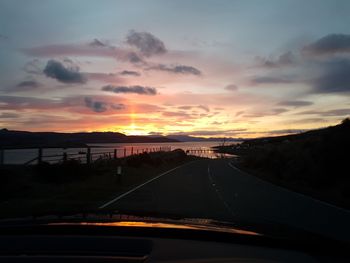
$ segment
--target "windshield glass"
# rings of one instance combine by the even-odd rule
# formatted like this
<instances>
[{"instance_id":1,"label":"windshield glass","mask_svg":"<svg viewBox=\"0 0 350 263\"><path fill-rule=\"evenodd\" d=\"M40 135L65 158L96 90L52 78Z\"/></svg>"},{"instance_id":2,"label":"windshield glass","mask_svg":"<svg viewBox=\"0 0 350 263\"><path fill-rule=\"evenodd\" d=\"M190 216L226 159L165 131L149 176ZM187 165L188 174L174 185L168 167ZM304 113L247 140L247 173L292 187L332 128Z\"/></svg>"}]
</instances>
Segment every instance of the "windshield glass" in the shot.
<instances>
[{"instance_id":1,"label":"windshield glass","mask_svg":"<svg viewBox=\"0 0 350 263\"><path fill-rule=\"evenodd\" d=\"M185 1L152 0L148 1L85 1L38 1L0 0L0 219L83 213L145 214L154 218L197 218L203 222L241 223L247 226L261 225L278 226L315 233L329 237L349 241L350 203L350 183L348 161L350 145L350 22L350 1L266 1Z\"/></svg>"}]
</instances>

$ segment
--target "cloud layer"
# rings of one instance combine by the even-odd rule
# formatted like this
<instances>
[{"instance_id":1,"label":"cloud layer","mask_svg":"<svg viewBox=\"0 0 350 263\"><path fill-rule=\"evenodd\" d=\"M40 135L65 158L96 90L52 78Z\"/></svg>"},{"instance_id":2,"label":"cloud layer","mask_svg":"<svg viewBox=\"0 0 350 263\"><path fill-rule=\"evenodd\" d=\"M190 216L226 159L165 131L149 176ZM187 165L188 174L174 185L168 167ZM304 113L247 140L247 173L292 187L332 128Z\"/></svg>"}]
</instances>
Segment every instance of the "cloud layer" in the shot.
<instances>
[{"instance_id":1,"label":"cloud layer","mask_svg":"<svg viewBox=\"0 0 350 263\"><path fill-rule=\"evenodd\" d=\"M191 66L181 65L171 65L157 64L159 65L155 65L148 68L148 70L153 70L164 71L177 74L185 74L196 75L198 76L202 74L201 71L196 68Z\"/></svg>"},{"instance_id":2,"label":"cloud layer","mask_svg":"<svg viewBox=\"0 0 350 263\"><path fill-rule=\"evenodd\" d=\"M78 68L69 68L64 66L61 62L54 60L49 60L43 72L46 76L55 79L60 82L65 83L78 83L82 84L87 82L84 76L80 73Z\"/></svg>"},{"instance_id":3,"label":"cloud layer","mask_svg":"<svg viewBox=\"0 0 350 263\"><path fill-rule=\"evenodd\" d=\"M167 51L163 42L159 39L153 35L147 32L137 32L133 30L132 29L127 36L127 38L126 42L130 45L136 47L141 53L143 55L147 57L154 55L163 54L167 52Z\"/></svg>"},{"instance_id":4,"label":"cloud layer","mask_svg":"<svg viewBox=\"0 0 350 263\"><path fill-rule=\"evenodd\" d=\"M350 59L344 59L336 59L326 62L322 64L322 72L320 76L316 78L311 81L311 85L313 86L315 92L320 93L329 93L346 92L350 92Z\"/></svg>"},{"instance_id":5,"label":"cloud layer","mask_svg":"<svg viewBox=\"0 0 350 263\"><path fill-rule=\"evenodd\" d=\"M311 44L304 47L303 51L307 53L317 55L328 54L332 54L342 52L350 52L350 35L344 34L330 34L323 37Z\"/></svg>"},{"instance_id":6,"label":"cloud layer","mask_svg":"<svg viewBox=\"0 0 350 263\"><path fill-rule=\"evenodd\" d=\"M156 95L157 93L157 89L153 87L148 87L136 85L132 86L119 86L107 85L100 88L104 91L106 91L116 93L132 93L142 95Z\"/></svg>"}]
</instances>

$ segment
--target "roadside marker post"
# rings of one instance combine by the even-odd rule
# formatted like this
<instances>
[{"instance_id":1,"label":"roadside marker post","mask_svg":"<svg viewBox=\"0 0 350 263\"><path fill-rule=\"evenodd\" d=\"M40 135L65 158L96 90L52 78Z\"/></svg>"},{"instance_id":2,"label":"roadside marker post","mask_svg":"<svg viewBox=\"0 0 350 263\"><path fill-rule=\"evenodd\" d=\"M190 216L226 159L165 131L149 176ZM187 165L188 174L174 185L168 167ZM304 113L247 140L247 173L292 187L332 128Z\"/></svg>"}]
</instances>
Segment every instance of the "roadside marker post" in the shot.
<instances>
[{"instance_id":1,"label":"roadside marker post","mask_svg":"<svg viewBox=\"0 0 350 263\"><path fill-rule=\"evenodd\" d=\"M3 165L4 163L4 150L2 149L0 149L0 165Z\"/></svg>"},{"instance_id":2,"label":"roadside marker post","mask_svg":"<svg viewBox=\"0 0 350 263\"><path fill-rule=\"evenodd\" d=\"M121 182L122 176L122 167L121 166L117 166L117 174L116 174L118 182Z\"/></svg>"},{"instance_id":3,"label":"roadside marker post","mask_svg":"<svg viewBox=\"0 0 350 263\"><path fill-rule=\"evenodd\" d=\"M86 163L89 164L91 163L91 149L89 146L87 149L86 159Z\"/></svg>"}]
</instances>

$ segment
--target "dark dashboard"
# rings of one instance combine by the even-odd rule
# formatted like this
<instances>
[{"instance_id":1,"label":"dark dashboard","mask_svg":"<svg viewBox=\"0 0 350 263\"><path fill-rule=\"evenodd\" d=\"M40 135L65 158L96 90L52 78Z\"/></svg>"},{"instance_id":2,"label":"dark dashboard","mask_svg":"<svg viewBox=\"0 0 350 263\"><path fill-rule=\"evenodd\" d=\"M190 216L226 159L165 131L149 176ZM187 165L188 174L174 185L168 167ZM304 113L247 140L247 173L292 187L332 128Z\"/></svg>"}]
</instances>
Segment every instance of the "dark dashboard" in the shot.
<instances>
[{"instance_id":1,"label":"dark dashboard","mask_svg":"<svg viewBox=\"0 0 350 263\"><path fill-rule=\"evenodd\" d=\"M0 262L247 262L350 262L347 253L347 245L342 243L327 242L304 239L299 242L278 238L254 232L237 230L229 232L210 230L200 227L185 225L178 225L155 223L137 222L93 223L79 222L81 223L61 223L14 225L0 228Z\"/></svg>"}]
</instances>

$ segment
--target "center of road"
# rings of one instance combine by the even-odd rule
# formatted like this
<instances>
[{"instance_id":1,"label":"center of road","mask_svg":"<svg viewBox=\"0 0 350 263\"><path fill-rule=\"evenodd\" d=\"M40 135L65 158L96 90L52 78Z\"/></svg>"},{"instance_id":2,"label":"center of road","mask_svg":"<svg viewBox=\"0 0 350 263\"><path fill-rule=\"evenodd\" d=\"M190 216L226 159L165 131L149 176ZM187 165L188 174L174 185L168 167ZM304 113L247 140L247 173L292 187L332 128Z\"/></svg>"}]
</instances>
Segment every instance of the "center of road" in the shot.
<instances>
[{"instance_id":1,"label":"center of road","mask_svg":"<svg viewBox=\"0 0 350 263\"><path fill-rule=\"evenodd\" d=\"M235 214L231 207L230 207L226 201L223 197L218 188L217 185L213 179L212 174L211 176L210 167L208 163L208 176L209 180L215 191L218 197L224 205L228 212L233 216L235 216Z\"/></svg>"}]
</instances>

